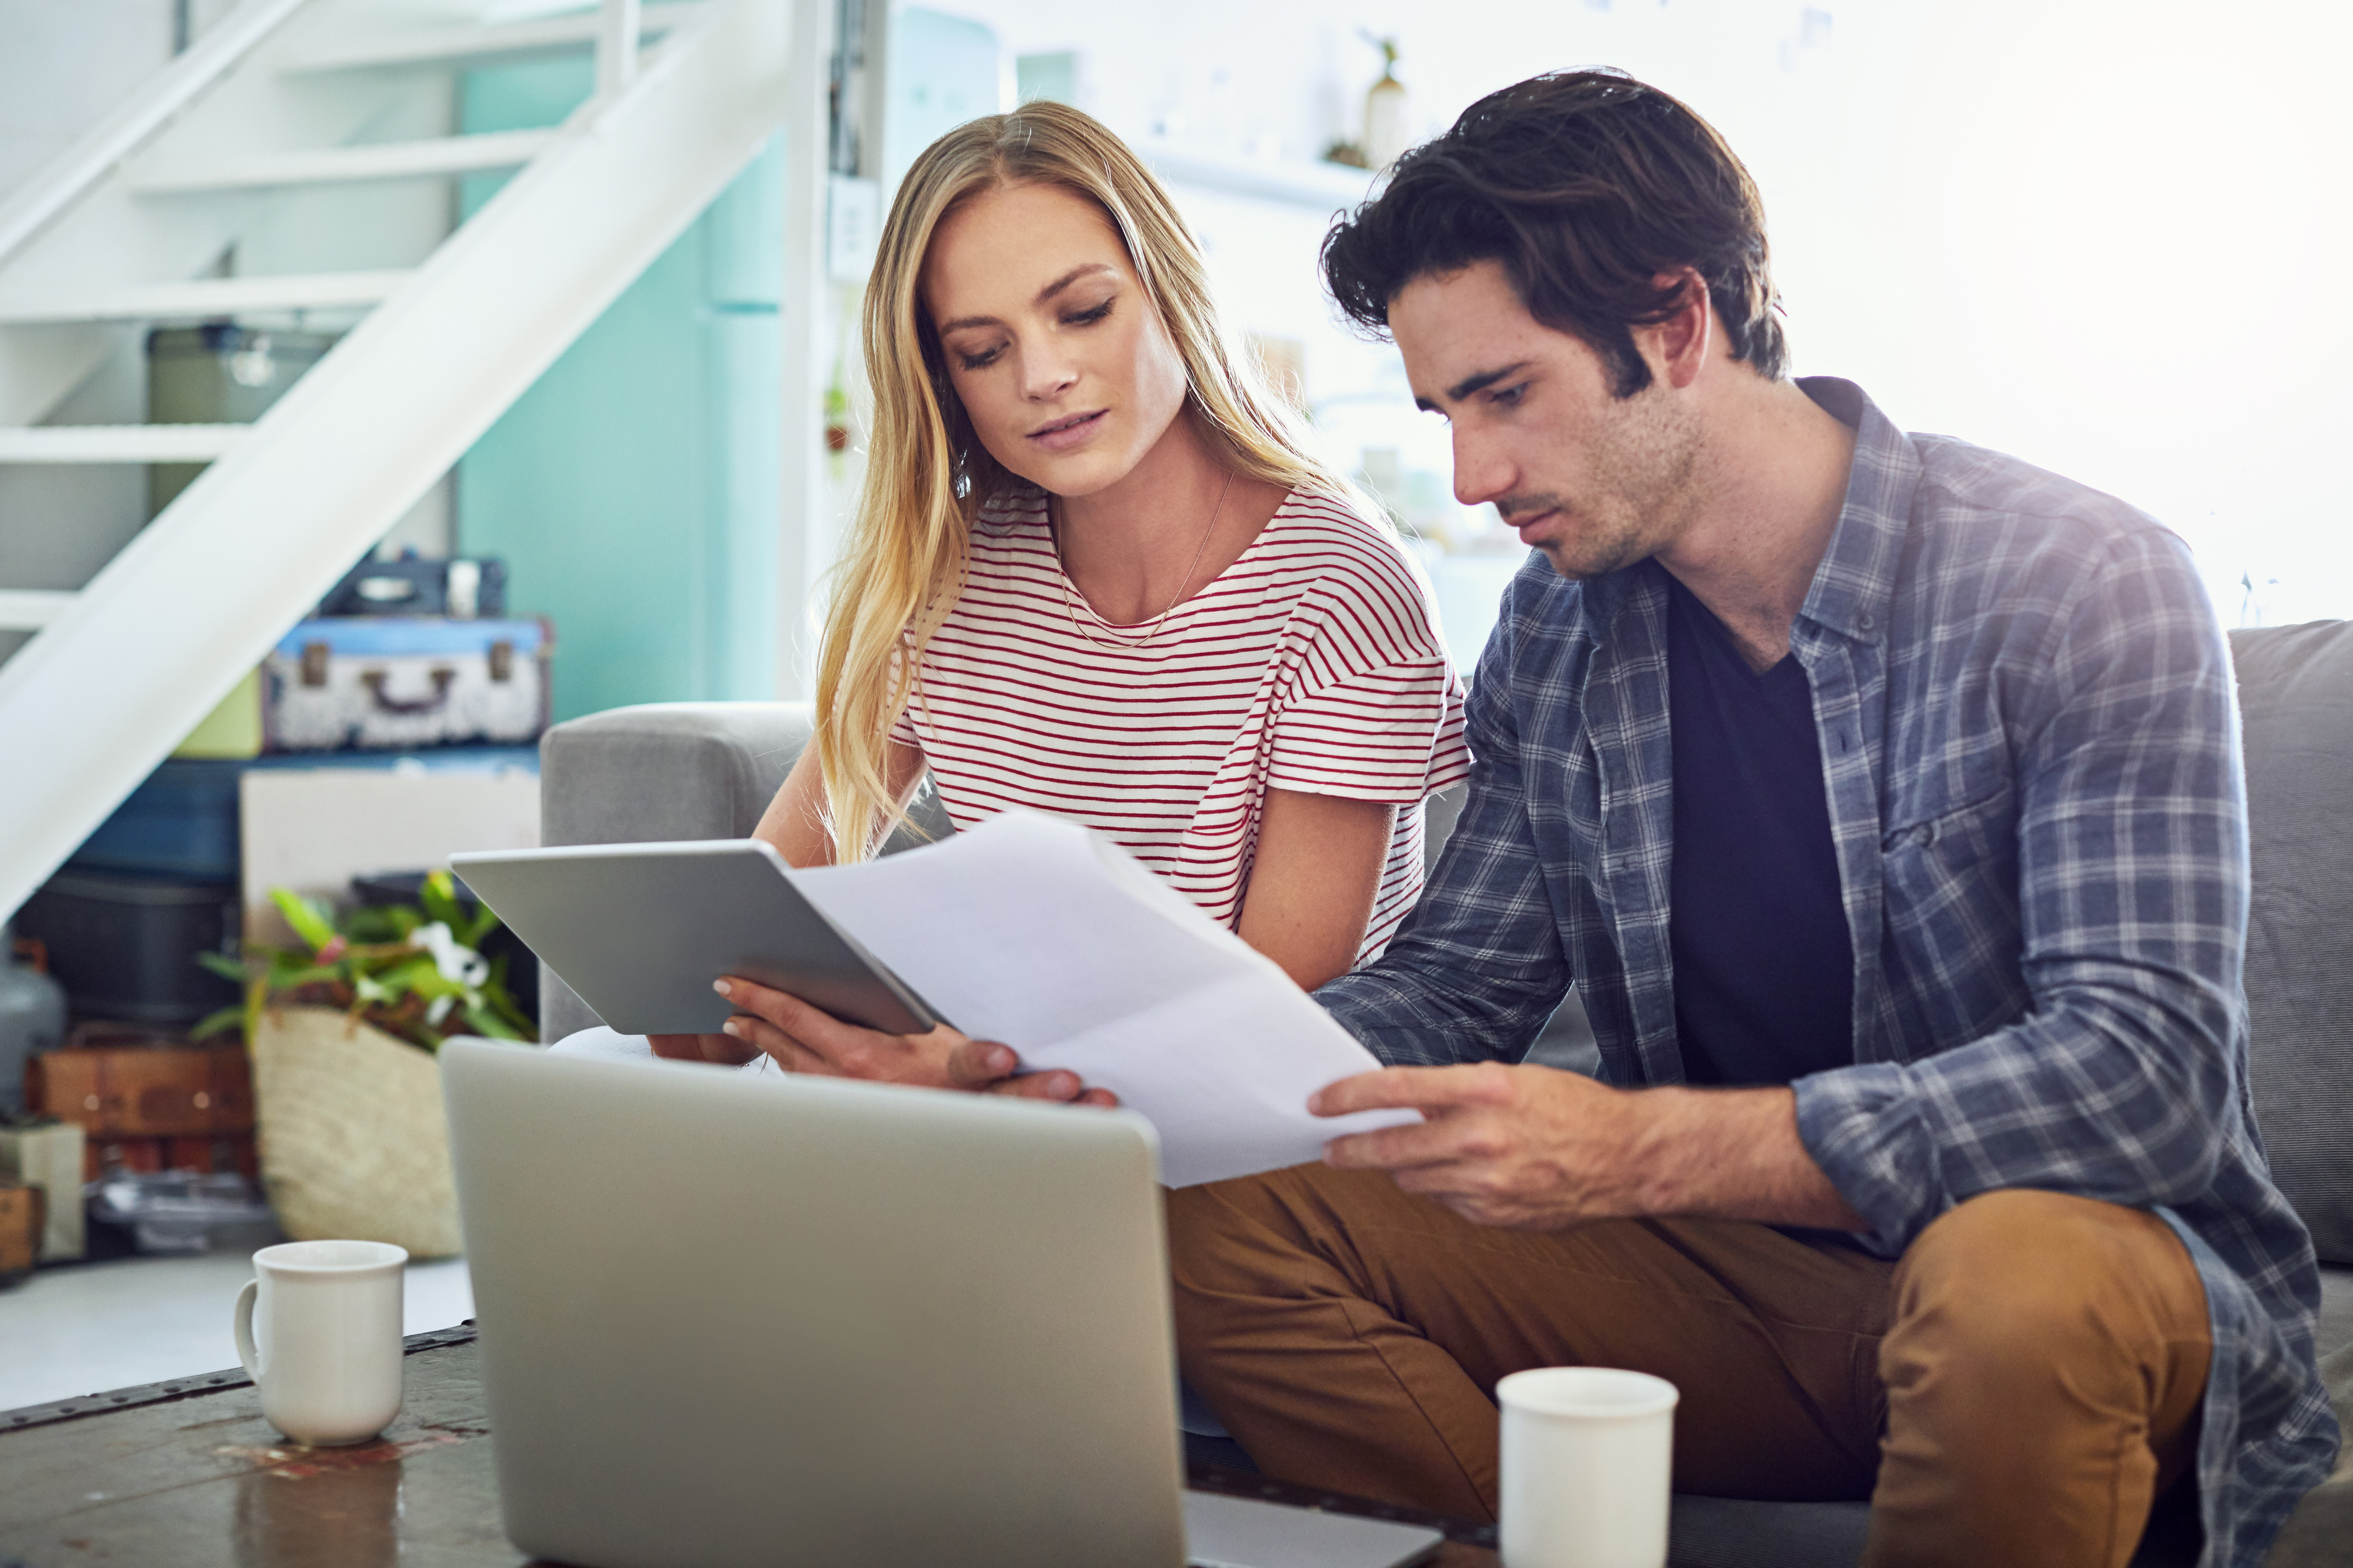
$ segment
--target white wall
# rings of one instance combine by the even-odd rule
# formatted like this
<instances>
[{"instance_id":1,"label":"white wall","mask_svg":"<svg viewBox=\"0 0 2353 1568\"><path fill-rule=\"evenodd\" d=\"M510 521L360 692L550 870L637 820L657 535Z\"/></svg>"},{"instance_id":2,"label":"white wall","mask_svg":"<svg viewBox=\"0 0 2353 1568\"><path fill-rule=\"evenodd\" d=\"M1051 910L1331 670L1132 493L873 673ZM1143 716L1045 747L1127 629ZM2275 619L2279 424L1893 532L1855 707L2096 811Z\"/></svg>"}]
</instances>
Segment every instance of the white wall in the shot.
<instances>
[{"instance_id":1,"label":"white wall","mask_svg":"<svg viewBox=\"0 0 2353 1568\"><path fill-rule=\"evenodd\" d=\"M2353 97L2342 84L2353 12L2314 0L1198 0L1183 12L1039 0L933 0L993 25L1014 54L1074 49L1082 55L1081 100L1121 131L1298 157L1350 133L1379 63L1356 26L1398 37L1418 131L1434 133L1476 97L1542 68L1616 64L1683 97L1725 132L1764 190L1799 371L1857 378L1901 426L1967 436L2113 491L2155 513L2191 541L2229 622L2353 615L2353 516L2330 459L2353 415L2346 376L2353 331L2337 286L2353 235L2342 162L2353 141Z\"/></svg>"},{"instance_id":2,"label":"white wall","mask_svg":"<svg viewBox=\"0 0 2353 1568\"><path fill-rule=\"evenodd\" d=\"M173 0L0 0L0 199L4 199L83 131L94 124L170 58L172 47Z\"/></svg>"}]
</instances>

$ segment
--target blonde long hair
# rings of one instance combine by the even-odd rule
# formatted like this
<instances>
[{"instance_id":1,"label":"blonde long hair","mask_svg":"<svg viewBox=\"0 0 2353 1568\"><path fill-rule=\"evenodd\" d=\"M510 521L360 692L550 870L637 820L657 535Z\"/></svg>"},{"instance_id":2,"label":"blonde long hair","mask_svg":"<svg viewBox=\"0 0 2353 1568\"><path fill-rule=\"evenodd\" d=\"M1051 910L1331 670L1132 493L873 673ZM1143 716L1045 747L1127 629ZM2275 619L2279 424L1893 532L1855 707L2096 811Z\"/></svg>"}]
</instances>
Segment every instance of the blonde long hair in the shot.
<instances>
[{"instance_id":1,"label":"blonde long hair","mask_svg":"<svg viewBox=\"0 0 2353 1568\"><path fill-rule=\"evenodd\" d=\"M874 403L869 457L859 508L833 576L818 670L816 740L837 861L865 859L905 816L906 804L887 784L888 739L914 692L923 649L959 598L966 573L969 528L984 502L1029 483L1002 468L980 443L955 394L920 292L921 272L936 227L957 206L989 188L1052 184L1091 201L1108 216L1187 372L1186 411L1223 464L1238 475L1277 485L1346 495L1348 487L1305 451L1286 405L1268 389L1257 368L1228 345L1218 325L1200 251L1166 192L1124 143L1086 113L1041 100L962 125L928 147L904 176L885 225L863 306L860 335Z\"/></svg>"}]
</instances>

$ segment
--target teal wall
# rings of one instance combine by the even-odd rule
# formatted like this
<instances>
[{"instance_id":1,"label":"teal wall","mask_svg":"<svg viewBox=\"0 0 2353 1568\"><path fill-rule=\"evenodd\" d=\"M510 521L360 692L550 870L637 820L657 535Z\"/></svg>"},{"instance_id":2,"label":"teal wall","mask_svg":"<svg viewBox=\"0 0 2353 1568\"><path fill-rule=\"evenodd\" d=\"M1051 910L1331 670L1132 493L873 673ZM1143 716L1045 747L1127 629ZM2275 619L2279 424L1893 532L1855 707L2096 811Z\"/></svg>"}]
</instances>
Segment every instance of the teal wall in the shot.
<instances>
[{"instance_id":1,"label":"teal wall","mask_svg":"<svg viewBox=\"0 0 2353 1568\"><path fill-rule=\"evenodd\" d=\"M782 153L774 142L471 448L456 471L459 548L506 560L512 611L549 616L556 630L553 700L557 720L635 702L772 697L776 667L781 361L777 312L783 252ZM469 72L460 85L460 129L470 133L555 125L589 94L593 66L584 59L554 59ZM460 188L460 212L470 214L492 195L505 176L469 176Z\"/></svg>"}]
</instances>

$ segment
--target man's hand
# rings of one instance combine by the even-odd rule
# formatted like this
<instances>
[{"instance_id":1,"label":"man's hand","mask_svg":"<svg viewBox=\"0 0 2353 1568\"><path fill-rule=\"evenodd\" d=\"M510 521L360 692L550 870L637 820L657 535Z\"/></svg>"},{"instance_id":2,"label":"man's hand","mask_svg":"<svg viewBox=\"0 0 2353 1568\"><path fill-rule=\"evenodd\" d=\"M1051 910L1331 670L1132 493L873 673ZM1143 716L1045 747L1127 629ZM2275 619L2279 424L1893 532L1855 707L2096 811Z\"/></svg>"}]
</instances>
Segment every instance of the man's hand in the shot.
<instances>
[{"instance_id":1,"label":"man's hand","mask_svg":"<svg viewBox=\"0 0 2353 1568\"><path fill-rule=\"evenodd\" d=\"M1388 1169L1405 1191L1430 1195L1473 1222L1539 1230L1610 1217L1702 1215L1856 1230L1868 1228L1810 1158L1796 1132L1794 1093L1785 1089L1734 1090L1616 1089L1574 1073L1546 1067L1487 1065L1388 1068L1338 1081L1312 1097L1308 1109L1323 1117L1390 1107L1419 1110L1424 1122L1337 1138L1326 1145L1325 1160L1335 1167Z\"/></svg>"},{"instance_id":2,"label":"man's hand","mask_svg":"<svg viewBox=\"0 0 2353 1568\"><path fill-rule=\"evenodd\" d=\"M847 1024L787 994L732 975L714 983L714 988L742 1011L726 1022L723 1038L742 1051L741 1060L764 1052L788 1071L1097 1106L1115 1106L1117 1099L1107 1090L1087 1088L1075 1074L1058 1069L1023 1075L1017 1054L1001 1043L974 1040L943 1025L922 1036L897 1036Z\"/></svg>"}]
</instances>

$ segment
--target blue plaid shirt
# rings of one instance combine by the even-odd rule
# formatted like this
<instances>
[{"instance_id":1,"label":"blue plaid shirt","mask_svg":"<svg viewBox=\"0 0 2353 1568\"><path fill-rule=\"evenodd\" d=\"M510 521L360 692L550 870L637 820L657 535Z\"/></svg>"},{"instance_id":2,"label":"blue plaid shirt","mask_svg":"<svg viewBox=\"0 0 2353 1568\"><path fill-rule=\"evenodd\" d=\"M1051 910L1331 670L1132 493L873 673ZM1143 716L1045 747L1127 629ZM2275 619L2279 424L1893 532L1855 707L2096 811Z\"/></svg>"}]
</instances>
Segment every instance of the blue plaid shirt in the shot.
<instances>
[{"instance_id":1,"label":"blue plaid shirt","mask_svg":"<svg viewBox=\"0 0 2353 1568\"><path fill-rule=\"evenodd\" d=\"M1799 1131L1812 1156L1871 1227L1865 1245L1891 1258L1947 1208L1989 1189L2033 1187L2155 1210L2182 1236L2204 1281L2214 1339L2199 1460L2208 1563L2255 1564L2301 1494L2328 1474L2339 1436L2314 1364L2318 1280L2308 1235L2272 1183L2248 1099L2242 956L2250 896L2244 795L2229 650L2183 545L2144 514L2079 485L1957 440L1901 433L1850 383L1814 379L1806 390L1858 431L1844 509L1791 634L1810 681L1854 966L1852 1064L1796 1081ZM1317 994L1343 1023L1388 1064L1517 1060L1575 980L1614 1084L1682 1082L1668 936L1672 816L1665 576L1651 561L1580 584L1556 575L1540 554L1511 584L1466 710L1474 767L1467 805L1418 907L1380 960Z\"/></svg>"}]
</instances>

